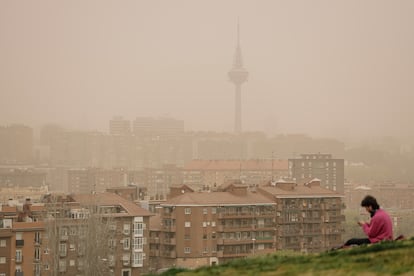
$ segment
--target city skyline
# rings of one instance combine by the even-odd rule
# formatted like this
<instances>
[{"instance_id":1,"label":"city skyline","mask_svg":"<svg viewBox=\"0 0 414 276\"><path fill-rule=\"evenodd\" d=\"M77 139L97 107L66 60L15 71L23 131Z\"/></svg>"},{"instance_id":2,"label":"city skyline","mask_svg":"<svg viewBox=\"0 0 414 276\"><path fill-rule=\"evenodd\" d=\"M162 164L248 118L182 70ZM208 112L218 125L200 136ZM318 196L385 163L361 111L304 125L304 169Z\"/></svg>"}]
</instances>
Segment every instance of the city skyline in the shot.
<instances>
[{"instance_id":1,"label":"city skyline","mask_svg":"<svg viewBox=\"0 0 414 276\"><path fill-rule=\"evenodd\" d=\"M413 48L414 41L411 33L413 2L402 1L397 4L386 1L289 2L267 1L259 5L250 1L206 2L180 1L173 3L127 1L120 5L114 1L105 2L87 1L81 4L68 1L57 3L45 0L38 2L1 2L0 7L0 104L1 113L0 126L15 123L38 126L48 123L56 123L75 128L107 130L107 122L116 114L132 119L140 116L157 117L161 116L184 120L186 130L232 131L234 122L232 87L225 75L234 50L235 33L234 28L238 17L243 27L243 47L249 51L243 52L252 75L243 87L247 91L242 98L244 131L263 131L270 134L285 133L301 133L345 139L381 136L407 137L414 134L410 121L413 83L410 73L414 67Z\"/></svg>"}]
</instances>

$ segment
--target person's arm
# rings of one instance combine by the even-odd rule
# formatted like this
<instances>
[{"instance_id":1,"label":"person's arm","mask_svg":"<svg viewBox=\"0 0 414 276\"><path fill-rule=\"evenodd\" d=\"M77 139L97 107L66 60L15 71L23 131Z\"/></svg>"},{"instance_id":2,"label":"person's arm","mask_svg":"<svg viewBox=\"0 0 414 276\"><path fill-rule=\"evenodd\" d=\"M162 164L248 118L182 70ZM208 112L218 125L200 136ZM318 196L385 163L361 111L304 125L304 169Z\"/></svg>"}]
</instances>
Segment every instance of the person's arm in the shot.
<instances>
[{"instance_id":1,"label":"person's arm","mask_svg":"<svg viewBox=\"0 0 414 276\"><path fill-rule=\"evenodd\" d=\"M370 223L366 223L362 224L362 228L365 233L368 237L369 238L374 238L378 236L381 232L384 223L382 218L379 216L375 216L371 219Z\"/></svg>"}]
</instances>

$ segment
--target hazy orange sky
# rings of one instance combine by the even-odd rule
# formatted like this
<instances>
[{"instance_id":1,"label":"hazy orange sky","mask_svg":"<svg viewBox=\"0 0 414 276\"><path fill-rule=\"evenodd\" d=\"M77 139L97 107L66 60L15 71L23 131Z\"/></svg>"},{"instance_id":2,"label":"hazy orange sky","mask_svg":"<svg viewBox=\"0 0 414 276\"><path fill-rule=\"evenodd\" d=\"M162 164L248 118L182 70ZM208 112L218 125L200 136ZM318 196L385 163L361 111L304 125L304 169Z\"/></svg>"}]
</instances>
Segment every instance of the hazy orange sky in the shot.
<instances>
[{"instance_id":1,"label":"hazy orange sky","mask_svg":"<svg viewBox=\"0 0 414 276\"><path fill-rule=\"evenodd\" d=\"M347 138L389 135L396 136L414 135L412 120L414 77L414 1L349 0L301 1L229 1L221 0L141 1L69 0L65 1L47 0L29 1L1 0L0 5L0 125L23 123L34 127L53 122L76 128L87 128L107 131L108 120L116 114L132 120L138 116L167 116L184 120L187 130L233 131L234 118L234 88L227 78L235 49L237 17L240 19L242 52L246 69L250 72L249 80L242 88L243 129L265 131L269 133L307 133L314 136L331 136Z\"/></svg>"}]
</instances>

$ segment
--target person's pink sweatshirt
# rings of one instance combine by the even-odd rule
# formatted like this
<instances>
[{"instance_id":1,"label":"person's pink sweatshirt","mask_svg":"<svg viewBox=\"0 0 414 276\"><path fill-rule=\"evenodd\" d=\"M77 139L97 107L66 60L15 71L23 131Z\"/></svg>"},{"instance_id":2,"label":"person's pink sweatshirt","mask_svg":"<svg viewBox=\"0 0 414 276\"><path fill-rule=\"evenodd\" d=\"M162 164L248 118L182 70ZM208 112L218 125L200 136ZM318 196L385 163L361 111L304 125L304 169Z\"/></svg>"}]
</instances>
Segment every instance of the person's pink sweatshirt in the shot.
<instances>
[{"instance_id":1,"label":"person's pink sweatshirt","mask_svg":"<svg viewBox=\"0 0 414 276\"><path fill-rule=\"evenodd\" d=\"M389 215L382 209L378 209L374 215L371 219L369 223L366 223L362 226L363 230L367 235L372 244L384 240L392 240L393 236L392 221Z\"/></svg>"}]
</instances>

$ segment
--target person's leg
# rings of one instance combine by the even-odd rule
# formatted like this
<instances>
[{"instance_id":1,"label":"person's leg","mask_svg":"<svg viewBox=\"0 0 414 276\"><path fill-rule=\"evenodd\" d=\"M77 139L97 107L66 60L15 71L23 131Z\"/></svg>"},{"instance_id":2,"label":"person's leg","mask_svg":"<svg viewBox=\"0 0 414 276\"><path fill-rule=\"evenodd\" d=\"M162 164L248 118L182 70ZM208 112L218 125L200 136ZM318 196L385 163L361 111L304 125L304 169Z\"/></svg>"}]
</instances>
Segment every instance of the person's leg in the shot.
<instances>
[{"instance_id":1,"label":"person's leg","mask_svg":"<svg viewBox=\"0 0 414 276\"><path fill-rule=\"evenodd\" d=\"M353 238L349 240L343 245L345 246L356 245L369 244L371 243L369 239L365 238Z\"/></svg>"}]
</instances>

